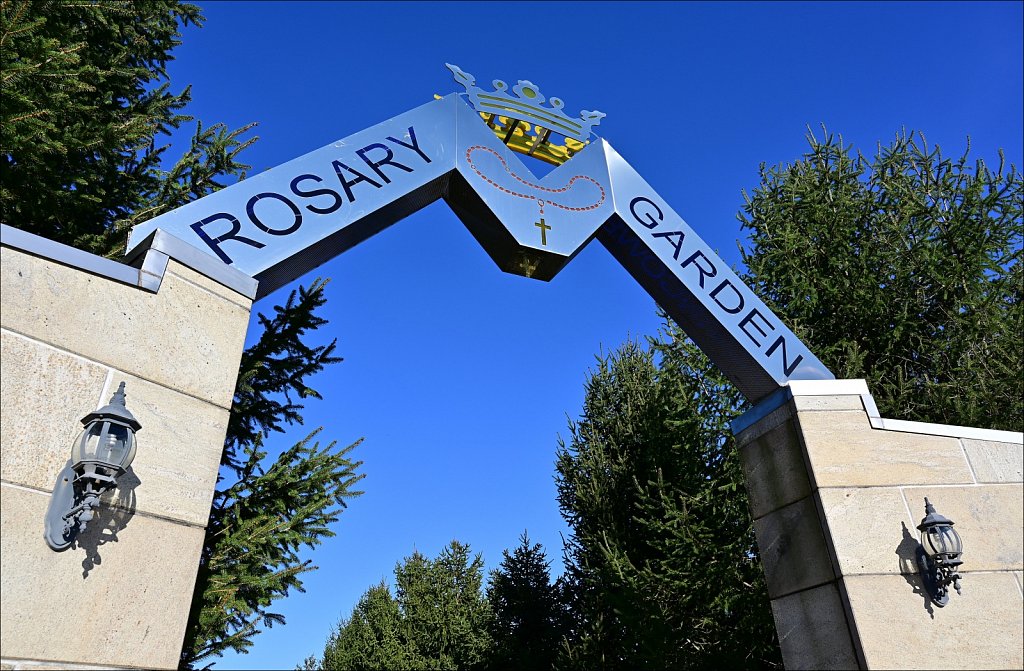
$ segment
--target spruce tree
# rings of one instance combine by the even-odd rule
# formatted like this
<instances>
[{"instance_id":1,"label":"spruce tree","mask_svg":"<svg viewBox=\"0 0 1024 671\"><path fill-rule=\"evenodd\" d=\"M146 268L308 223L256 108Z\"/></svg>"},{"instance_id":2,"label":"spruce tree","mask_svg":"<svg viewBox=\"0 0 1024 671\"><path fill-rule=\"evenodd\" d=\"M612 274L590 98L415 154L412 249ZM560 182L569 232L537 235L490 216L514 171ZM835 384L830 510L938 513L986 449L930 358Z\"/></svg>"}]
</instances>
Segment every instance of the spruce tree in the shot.
<instances>
[{"instance_id":1,"label":"spruce tree","mask_svg":"<svg viewBox=\"0 0 1024 671\"><path fill-rule=\"evenodd\" d=\"M525 531L513 552L503 551L503 559L497 570L491 572L487 592L487 598L493 613L490 631L495 644L490 657L489 668L494 670L515 669L552 669L557 656L567 625L560 581L552 582L550 575L550 562L540 544L531 544Z\"/></svg>"},{"instance_id":2,"label":"spruce tree","mask_svg":"<svg viewBox=\"0 0 1024 671\"><path fill-rule=\"evenodd\" d=\"M336 343L311 347L304 338L327 322L314 313L324 302L325 280L291 293L284 305L275 306L273 319L260 313L261 338L244 352L222 459L222 467L210 514L182 656L182 667L189 667L229 649L245 653L259 627L285 622L282 616L268 610L272 602L294 590L303 591L300 575L317 567L299 557L301 547L313 547L334 534L331 528L346 505L346 499L361 494L352 487L364 476L355 472L362 462L353 462L349 455L358 442L338 451L333 442L323 448L315 441L318 429L270 461L262 441L272 432L283 432L286 425L302 422L299 399L322 397L308 385L309 378L340 359L333 355Z\"/></svg>"},{"instance_id":3,"label":"spruce tree","mask_svg":"<svg viewBox=\"0 0 1024 671\"><path fill-rule=\"evenodd\" d=\"M416 551L395 569L396 595L403 614L403 629L417 656L427 668L450 669L475 669L483 667L491 643L487 628L491 614L483 590L483 559L479 554L471 558L469 546L453 540L433 561Z\"/></svg>"},{"instance_id":4,"label":"spruce tree","mask_svg":"<svg viewBox=\"0 0 1024 671\"><path fill-rule=\"evenodd\" d=\"M828 133L822 141L810 135L808 152L793 164L761 169L761 181L739 216L752 241L743 253L746 281L840 378L864 377L884 417L1013 430L1024 425L1024 311L1022 273L1022 179L1015 167L968 160L967 152L950 161L918 135L901 134L870 161ZM729 437L729 421L743 408L741 397L675 325L667 321L662 337L645 348L631 342L601 360L588 381L581 419L570 425L570 441L560 447L557 465L560 507L572 530L565 552L574 626L562 663L581 668L656 668L776 665L779 659L734 448Z\"/></svg>"},{"instance_id":5,"label":"spruce tree","mask_svg":"<svg viewBox=\"0 0 1024 671\"><path fill-rule=\"evenodd\" d=\"M436 559L430 559L417 551L395 566L395 597L384 584L373 587L363 595L350 617L343 619L328 640L320 660L307 659L303 666L333 670L364 669L437 669L468 670L485 668L492 645L489 630L491 612L483 590L483 561L480 555L470 558L469 546L453 540Z\"/></svg>"},{"instance_id":6,"label":"spruce tree","mask_svg":"<svg viewBox=\"0 0 1024 671\"><path fill-rule=\"evenodd\" d=\"M378 585L371 587L360 599L349 618L343 619L332 633L329 644L325 648L322 662L312 659L307 660L307 667L319 669L343 669L355 671L373 671L379 669L389 669L400 670L417 668L414 650L405 634L399 604L384 581Z\"/></svg>"},{"instance_id":7,"label":"spruce tree","mask_svg":"<svg viewBox=\"0 0 1024 671\"><path fill-rule=\"evenodd\" d=\"M752 288L784 319L839 378L865 378L883 417L1019 431L1024 427L1024 300L1024 181L1015 167L1001 160L994 170L982 160L969 160L969 147L955 159L945 158L937 146L930 148L923 134L901 133L870 160L827 131L822 141L808 134L809 150L792 164L761 168L761 183L748 198L739 218L751 240L743 256Z\"/></svg>"},{"instance_id":8,"label":"spruce tree","mask_svg":"<svg viewBox=\"0 0 1024 671\"><path fill-rule=\"evenodd\" d=\"M166 70L184 27L203 24L198 6L173 0L69 2L37 0L0 0L0 222L111 258L122 253L131 226L213 192L245 174L237 155L257 138L243 138L252 125L236 129L195 122L189 146L175 162L166 154L172 134L186 129L189 88L173 93ZM339 358L333 356L335 345L308 346L306 336L325 322L314 314L324 301L324 283L318 280L274 309L274 318L259 317L264 334L244 354L183 649L183 667L230 649L244 652L259 626L284 621L268 609L273 600L301 587L300 574L314 568L297 553L328 535L358 476L349 455L354 445L341 449L315 442L316 431L272 459L263 443L268 434L302 422L300 398L319 398L308 379Z\"/></svg>"},{"instance_id":9,"label":"spruce tree","mask_svg":"<svg viewBox=\"0 0 1024 671\"><path fill-rule=\"evenodd\" d=\"M709 360L677 328L667 325L667 334L645 347L630 341L611 355L600 357L596 368L588 377L581 419L570 424L570 441L561 443L556 464L559 505L572 531L565 547L567 589L574 625L560 665L572 668L643 669L686 668L750 668L779 665L780 660L737 458L728 439L728 424L741 408L741 398Z\"/></svg>"},{"instance_id":10,"label":"spruce tree","mask_svg":"<svg viewBox=\"0 0 1024 671\"><path fill-rule=\"evenodd\" d=\"M173 93L166 70L173 48L180 44L180 28L203 23L198 6L173 0L70 2L55 0L1 0L0 5L0 222L98 254L113 256L123 252L131 226L215 191L250 167L238 161L238 154L256 139L242 137L253 125L231 130L221 124L195 124L189 148L174 162L166 155L170 135L192 119L182 111L191 98L189 88Z\"/></svg>"}]
</instances>

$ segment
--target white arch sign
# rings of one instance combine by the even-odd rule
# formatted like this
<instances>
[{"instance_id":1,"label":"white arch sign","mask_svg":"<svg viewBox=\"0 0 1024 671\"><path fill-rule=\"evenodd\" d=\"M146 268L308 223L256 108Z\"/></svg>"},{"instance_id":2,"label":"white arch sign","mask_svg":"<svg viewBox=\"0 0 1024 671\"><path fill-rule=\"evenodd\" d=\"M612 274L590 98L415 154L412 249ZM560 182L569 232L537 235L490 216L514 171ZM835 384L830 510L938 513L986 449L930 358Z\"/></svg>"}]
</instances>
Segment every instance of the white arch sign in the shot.
<instances>
[{"instance_id":1,"label":"white arch sign","mask_svg":"<svg viewBox=\"0 0 1024 671\"><path fill-rule=\"evenodd\" d=\"M578 120L563 114L561 101L552 97L547 107L536 86L522 80L508 93L504 82L496 81L494 92L480 91L467 73L449 65L468 93L445 96L134 227L129 240L129 250L139 245L159 227L260 281L258 296L266 295L435 200L443 198L502 270L548 281L591 240L597 238L749 399L754 403L794 379L835 379L828 370L605 140L589 136L603 114L585 111ZM518 155L528 154L561 164L542 178L536 178ZM564 146L551 143L555 134L567 138Z\"/></svg>"}]
</instances>

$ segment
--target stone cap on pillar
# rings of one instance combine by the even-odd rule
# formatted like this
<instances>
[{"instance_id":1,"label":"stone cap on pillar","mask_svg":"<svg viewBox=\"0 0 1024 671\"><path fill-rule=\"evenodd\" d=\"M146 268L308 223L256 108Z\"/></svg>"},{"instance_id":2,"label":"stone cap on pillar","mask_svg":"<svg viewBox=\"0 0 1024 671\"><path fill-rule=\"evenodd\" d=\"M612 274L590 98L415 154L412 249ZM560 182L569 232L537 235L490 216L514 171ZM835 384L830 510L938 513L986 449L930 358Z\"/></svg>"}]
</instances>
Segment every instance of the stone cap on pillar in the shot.
<instances>
[{"instance_id":1,"label":"stone cap on pillar","mask_svg":"<svg viewBox=\"0 0 1024 671\"><path fill-rule=\"evenodd\" d=\"M103 257L0 223L0 245L15 249L99 276L155 293L159 291L168 263L171 259L252 300L256 295L258 281L234 268L218 263L216 259L176 237L160 229L154 231L121 262Z\"/></svg>"},{"instance_id":2,"label":"stone cap on pillar","mask_svg":"<svg viewBox=\"0 0 1024 671\"><path fill-rule=\"evenodd\" d=\"M883 430L1020 444L1024 442L1024 433L1017 432L882 418L863 378L842 380L793 380L771 394L731 423L732 433L737 436L792 400L798 397L829 396L859 396L872 428Z\"/></svg>"}]
</instances>

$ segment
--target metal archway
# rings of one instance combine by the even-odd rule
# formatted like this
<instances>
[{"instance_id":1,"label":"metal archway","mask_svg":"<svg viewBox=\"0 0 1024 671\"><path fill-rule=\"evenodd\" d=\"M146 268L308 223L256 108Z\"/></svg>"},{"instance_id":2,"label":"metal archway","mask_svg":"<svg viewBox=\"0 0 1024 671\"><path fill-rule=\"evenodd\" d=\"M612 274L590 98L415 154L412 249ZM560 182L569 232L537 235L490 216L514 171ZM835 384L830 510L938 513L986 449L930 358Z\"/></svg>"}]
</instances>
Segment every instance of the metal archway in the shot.
<instances>
[{"instance_id":1,"label":"metal archway","mask_svg":"<svg viewBox=\"0 0 1024 671\"><path fill-rule=\"evenodd\" d=\"M793 379L835 379L829 371L603 138L588 139L603 113L583 112L577 120L563 114L561 99L546 101L534 84L522 80L509 92L501 80L490 93L477 88L471 75L449 65L467 94L450 94L134 227L128 242L129 252L160 228L260 281L257 297L267 294L440 198L444 200L503 271L549 281L591 240L597 238L684 330L750 401L755 403ZM537 179L516 153L535 155L561 165ZM565 146L549 144L553 132L567 139Z\"/></svg>"}]
</instances>

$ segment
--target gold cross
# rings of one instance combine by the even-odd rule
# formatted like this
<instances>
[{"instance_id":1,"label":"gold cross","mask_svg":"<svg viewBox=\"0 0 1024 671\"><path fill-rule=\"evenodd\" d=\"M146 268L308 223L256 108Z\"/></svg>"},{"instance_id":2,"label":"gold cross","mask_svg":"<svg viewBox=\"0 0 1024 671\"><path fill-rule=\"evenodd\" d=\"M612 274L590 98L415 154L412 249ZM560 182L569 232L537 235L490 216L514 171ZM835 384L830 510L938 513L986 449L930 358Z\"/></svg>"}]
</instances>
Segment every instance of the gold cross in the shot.
<instances>
[{"instance_id":1,"label":"gold cross","mask_svg":"<svg viewBox=\"0 0 1024 671\"><path fill-rule=\"evenodd\" d=\"M545 224L545 219L541 218L538 223L537 221L534 225L541 229L541 239L542 245L546 246L546 232L552 228Z\"/></svg>"}]
</instances>

